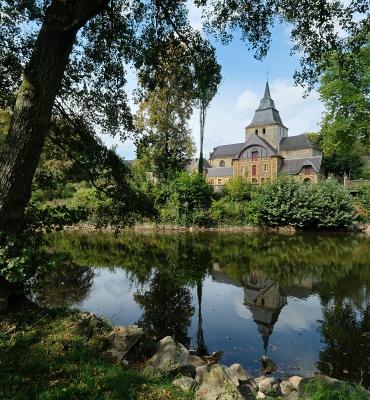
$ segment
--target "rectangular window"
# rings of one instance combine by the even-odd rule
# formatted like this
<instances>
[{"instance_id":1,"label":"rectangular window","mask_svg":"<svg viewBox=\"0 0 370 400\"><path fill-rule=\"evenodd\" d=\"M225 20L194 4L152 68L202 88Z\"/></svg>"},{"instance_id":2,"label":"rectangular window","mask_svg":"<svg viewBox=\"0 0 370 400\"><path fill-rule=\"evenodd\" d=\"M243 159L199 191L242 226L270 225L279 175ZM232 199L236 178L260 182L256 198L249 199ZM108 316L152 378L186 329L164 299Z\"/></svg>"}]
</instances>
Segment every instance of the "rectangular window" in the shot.
<instances>
[{"instance_id":1,"label":"rectangular window","mask_svg":"<svg viewBox=\"0 0 370 400\"><path fill-rule=\"evenodd\" d=\"M223 182L222 181L221 179L218 179L218 183L219 185Z\"/></svg>"},{"instance_id":2,"label":"rectangular window","mask_svg":"<svg viewBox=\"0 0 370 400\"><path fill-rule=\"evenodd\" d=\"M268 172L269 168L268 164L264 164L264 172Z\"/></svg>"},{"instance_id":3,"label":"rectangular window","mask_svg":"<svg viewBox=\"0 0 370 400\"><path fill-rule=\"evenodd\" d=\"M251 155L252 159L252 161L256 161L258 157L258 151L252 151Z\"/></svg>"},{"instance_id":4,"label":"rectangular window","mask_svg":"<svg viewBox=\"0 0 370 400\"><path fill-rule=\"evenodd\" d=\"M252 165L252 176L256 176L257 174L257 166L256 165Z\"/></svg>"}]
</instances>

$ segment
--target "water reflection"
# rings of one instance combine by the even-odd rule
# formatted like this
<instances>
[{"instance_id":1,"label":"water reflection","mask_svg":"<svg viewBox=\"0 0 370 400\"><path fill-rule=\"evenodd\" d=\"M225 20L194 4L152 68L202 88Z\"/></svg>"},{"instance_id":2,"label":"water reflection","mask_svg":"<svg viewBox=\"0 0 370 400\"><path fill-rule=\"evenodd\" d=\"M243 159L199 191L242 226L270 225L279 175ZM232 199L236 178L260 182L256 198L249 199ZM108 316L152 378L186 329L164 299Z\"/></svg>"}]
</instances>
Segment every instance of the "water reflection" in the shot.
<instances>
[{"instance_id":1,"label":"water reflection","mask_svg":"<svg viewBox=\"0 0 370 400\"><path fill-rule=\"evenodd\" d=\"M279 369L285 373L309 373L316 367L332 376L370 383L370 311L369 306L370 270L370 238L353 235L326 235L226 234L214 233L165 235L124 233L117 238L109 234L94 233L90 234L63 233L50 236L49 241L51 247L69 257L70 263L64 263L54 276L48 276L37 296L44 303L59 304L66 303L103 314L115 323L139 323L157 337L172 335L185 344L196 348L200 354L222 349L226 352L222 363L240 362L253 372L259 368L259 357L266 353L277 362ZM120 294L110 297L108 293L114 289Z\"/></svg>"}]
</instances>

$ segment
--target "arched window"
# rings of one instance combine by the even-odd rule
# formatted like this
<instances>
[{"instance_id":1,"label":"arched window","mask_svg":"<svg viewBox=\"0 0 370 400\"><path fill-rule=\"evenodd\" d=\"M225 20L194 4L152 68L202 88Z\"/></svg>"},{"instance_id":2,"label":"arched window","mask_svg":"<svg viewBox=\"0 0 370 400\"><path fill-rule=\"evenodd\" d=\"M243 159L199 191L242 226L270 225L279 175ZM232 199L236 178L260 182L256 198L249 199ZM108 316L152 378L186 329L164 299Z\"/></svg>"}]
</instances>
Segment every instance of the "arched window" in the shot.
<instances>
[{"instance_id":1,"label":"arched window","mask_svg":"<svg viewBox=\"0 0 370 400\"><path fill-rule=\"evenodd\" d=\"M265 134L266 133L266 129L264 127L262 133Z\"/></svg>"},{"instance_id":2,"label":"arched window","mask_svg":"<svg viewBox=\"0 0 370 400\"><path fill-rule=\"evenodd\" d=\"M221 160L219 164L220 167L225 167L225 161L223 160Z\"/></svg>"},{"instance_id":3,"label":"arched window","mask_svg":"<svg viewBox=\"0 0 370 400\"><path fill-rule=\"evenodd\" d=\"M258 135L258 129L255 129L255 134Z\"/></svg>"},{"instance_id":4,"label":"arched window","mask_svg":"<svg viewBox=\"0 0 370 400\"><path fill-rule=\"evenodd\" d=\"M302 181L305 183L311 183L311 179L310 178L306 178Z\"/></svg>"},{"instance_id":5,"label":"arched window","mask_svg":"<svg viewBox=\"0 0 370 400\"><path fill-rule=\"evenodd\" d=\"M253 178L252 180L252 184L257 184L258 183L256 178Z\"/></svg>"}]
</instances>

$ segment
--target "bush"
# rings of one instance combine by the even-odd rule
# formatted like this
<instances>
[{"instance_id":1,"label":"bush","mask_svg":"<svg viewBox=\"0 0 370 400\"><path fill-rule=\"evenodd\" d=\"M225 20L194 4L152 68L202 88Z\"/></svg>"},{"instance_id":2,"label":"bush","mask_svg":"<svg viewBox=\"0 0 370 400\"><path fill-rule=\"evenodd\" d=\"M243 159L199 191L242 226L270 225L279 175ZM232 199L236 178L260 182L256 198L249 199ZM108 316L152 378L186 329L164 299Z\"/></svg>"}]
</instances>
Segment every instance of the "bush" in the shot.
<instances>
[{"instance_id":1,"label":"bush","mask_svg":"<svg viewBox=\"0 0 370 400\"><path fill-rule=\"evenodd\" d=\"M254 186L243 177L234 177L229 181L224 190L223 195L234 201L240 202L247 201L251 200Z\"/></svg>"},{"instance_id":2,"label":"bush","mask_svg":"<svg viewBox=\"0 0 370 400\"><path fill-rule=\"evenodd\" d=\"M258 192L257 200L259 211L259 220L261 224L269 226L292 226L298 228L321 228L325 229L344 228L348 228L353 226L355 221L355 210L353 200L351 196L344 187L338 184L335 180L331 179L324 180L317 184L301 183L289 177L282 177L261 187Z\"/></svg>"},{"instance_id":3,"label":"bush","mask_svg":"<svg viewBox=\"0 0 370 400\"><path fill-rule=\"evenodd\" d=\"M357 210L356 210L360 220L363 222L369 222L370 220L370 185L363 185L361 188L355 201L356 202Z\"/></svg>"},{"instance_id":4,"label":"bush","mask_svg":"<svg viewBox=\"0 0 370 400\"><path fill-rule=\"evenodd\" d=\"M186 172L182 172L172 181L163 187L158 196L157 203L162 222L189 226L190 225L208 225L210 222L208 210L211 205L213 193L212 187L208 184L203 176L196 173L190 174Z\"/></svg>"}]
</instances>

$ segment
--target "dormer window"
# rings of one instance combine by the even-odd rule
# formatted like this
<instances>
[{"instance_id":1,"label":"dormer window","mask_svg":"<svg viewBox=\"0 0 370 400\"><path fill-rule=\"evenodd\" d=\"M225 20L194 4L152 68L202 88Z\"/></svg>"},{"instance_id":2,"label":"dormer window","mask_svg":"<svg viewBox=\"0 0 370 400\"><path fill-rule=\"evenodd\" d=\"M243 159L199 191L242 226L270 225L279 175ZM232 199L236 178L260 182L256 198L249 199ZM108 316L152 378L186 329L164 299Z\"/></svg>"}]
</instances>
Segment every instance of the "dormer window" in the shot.
<instances>
[{"instance_id":1,"label":"dormer window","mask_svg":"<svg viewBox=\"0 0 370 400\"><path fill-rule=\"evenodd\" d=\"M255 129L255 134L258 135L258 129Z\"/></svg>"},{"instance_id":2,"label":"dormer window","mask_svg":"<svg viewBox=\"0 0 370 400\"><path fill-rule=\"evenodd\" d=\"M252 151L251 154L252 161L256 161L258 157L258 151Z\"/></svg>"},{"instance_id":3,"label":"dormer window","mask_svg":"<svg viewBox=\"0 0 370 400\"><path fill-rule=\"evenodd\" d=\"M220 167L225 167L225 161L223 160L221 160L219 164Z\"/></svg>"}]
</instances>

